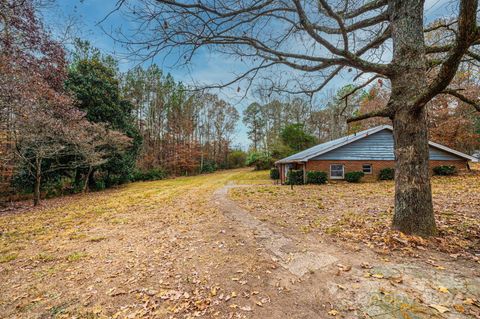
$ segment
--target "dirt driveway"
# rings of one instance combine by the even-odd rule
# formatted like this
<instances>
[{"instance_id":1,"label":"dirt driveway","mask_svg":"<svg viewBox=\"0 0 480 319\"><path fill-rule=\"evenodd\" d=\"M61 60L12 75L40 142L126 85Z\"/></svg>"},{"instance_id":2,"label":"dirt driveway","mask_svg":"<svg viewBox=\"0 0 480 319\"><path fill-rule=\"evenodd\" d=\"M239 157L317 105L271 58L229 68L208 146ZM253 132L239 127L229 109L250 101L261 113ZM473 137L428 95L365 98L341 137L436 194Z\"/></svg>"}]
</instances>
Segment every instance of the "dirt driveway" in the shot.
<instances>
[{"instance_id":1,"label":"dirt driveway","mask_svg":"<svg viewBox=\"0 0 480 319\"><path fill-rule=\"evenodd\" d=\"M295 224L281 226L249 209L236 192L254 192L266 189L281 189L265 179L267 173L237 170L200 176L153 182L136 183L114 190L45 201L42 207L28 209L21 213L0 216L0 318L7 318L345 318L475 318L480 316L478 299L480 295L479 264L472 260L444 258L433 254L434 260L393 255L387 257L364 245L349 248L328 235L317 232L299 234ZM250 185L230 190L235 185Z\"/></svg>"}]
</instances>

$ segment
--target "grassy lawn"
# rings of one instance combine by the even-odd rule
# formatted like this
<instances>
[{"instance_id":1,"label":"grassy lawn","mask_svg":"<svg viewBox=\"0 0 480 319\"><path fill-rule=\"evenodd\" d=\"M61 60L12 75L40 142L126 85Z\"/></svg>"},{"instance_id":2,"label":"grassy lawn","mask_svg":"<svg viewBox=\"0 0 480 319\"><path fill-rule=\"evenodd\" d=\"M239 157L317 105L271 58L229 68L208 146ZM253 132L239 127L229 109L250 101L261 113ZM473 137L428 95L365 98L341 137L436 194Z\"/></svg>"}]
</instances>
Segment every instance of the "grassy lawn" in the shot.
<instances>
[{"instance_id":1,"label":"grassy lawn","mask_svg":"<svg viewBox=\"0 0 480 319\"><path fill-rule=\"evenodd\" d=\"M393 199L393 183L331 183L326 185L289 187L276 185L268 179L268 173L241 169L200 176L131 184L107 191L47 200L38 208L26 207L0 217L0 318L309 318L326 317L349 318L365 317L381 308L395 314L407 304L410 313L424 313L417 318L447 318L436 309L437 305L448 307L451 318L475 318L479 309L476 281L479 250L480 174L433 179L436 215L441 233L439 237L427 240L404 236L389 230ZM245 227L224 214L215 201L214 191L230 184L250 185L231 189L229 195L254 218L292 241L282 249L301 251L306 247L326 246L339 262L319 271L311 271L299 279L286 271L279 260L263 247L259 232ZM421 281L406 270L401 283L397 277L389 277L388 272L398 268L424 270ZM418 296L446 297L444 289L452 293L450 301L438 300L422 304ZM403 292L397 299L384 300L392 290ZM397 318L387 315L376 318ZM373 309L372 297L377 298Z\"/></svg>"},{"instance_id":2,"label":"grassy lawn","mask_svg":"<svg viewBox=\"0 0 480 319\"><path fill-rule=\"evenodd\" d=\"M251 247L252 243L240 242L237 238L223 235L228 224L221 213L210 203L213 190L231 182L259 182L260 173L239 170L192 177L185 177L161 181L134 183L117 189L44 201L41 207L24 209L21 213L0 216L0 318L94 318L162 316L186 313L195 314L218 311L210 304L213 295L241 294L233 281L222 282L218 279L242 270L246 273L254 267L262 267L262 261ZM214 271L226 263L231 264L234 269Z\"/></svg>"}]
</instances>

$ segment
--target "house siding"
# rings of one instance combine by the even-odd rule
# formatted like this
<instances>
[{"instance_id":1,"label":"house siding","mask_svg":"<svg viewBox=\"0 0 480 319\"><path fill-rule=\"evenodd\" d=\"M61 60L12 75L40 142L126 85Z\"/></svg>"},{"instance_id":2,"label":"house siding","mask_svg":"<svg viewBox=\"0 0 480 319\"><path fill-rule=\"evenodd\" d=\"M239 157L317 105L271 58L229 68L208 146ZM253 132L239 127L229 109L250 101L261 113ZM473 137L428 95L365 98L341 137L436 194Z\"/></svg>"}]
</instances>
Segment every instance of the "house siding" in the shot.
<instances>
[{"instance_id":1,"label":"house siding","mask_svg":"<svg viewBox=\"0 0 480 319\"><path fill-rule=\"evenodd\" d=\"M366 180L377 180L380 170L386 168L394 168L396 163L392 160L361 160L311 160L307 162L306 169L308 171L325 171L330 179L330 164L343 164L345 173L356 171L362 171L362 164L372 164L372 174L366 174L363 179ZM462 159L457 160L430 160L429 165L432 173L433 167L444 165L453 165L460 171L467 169L467 161Z\"/></svg>"},{"instance_id":2,"label":"house siding","mask_svg":"<svg viewBox=\"0 0 480 319\"><path fill-rule=\"evenodd\" d=\"M381 161L394 160L394 143L392 131L387 130L383 130L371 135L338 148L326 153L313 158L310 160L356 160ZM435 160L440 161L444 160L449 161L463 160L462 158L431 146L429 148L430 156L430 160Z\"/></svg>"}]
</instances>

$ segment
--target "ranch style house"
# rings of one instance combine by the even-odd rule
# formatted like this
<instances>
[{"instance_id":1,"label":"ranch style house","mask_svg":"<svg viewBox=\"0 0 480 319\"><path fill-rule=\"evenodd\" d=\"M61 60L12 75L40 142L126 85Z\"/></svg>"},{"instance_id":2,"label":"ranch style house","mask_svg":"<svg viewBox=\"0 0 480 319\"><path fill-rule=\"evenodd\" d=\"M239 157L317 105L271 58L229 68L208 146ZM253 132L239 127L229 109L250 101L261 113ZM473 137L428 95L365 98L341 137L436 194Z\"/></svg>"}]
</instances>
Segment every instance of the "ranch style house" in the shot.
<instances>
[{"instance_id":1,"label":"ranch style house","mask_svg":"<svg viewBox=\"0 0 480 319\"><path fill-rule=\"evenodd\" d=\"M322 171L327 173L329 179L336 180L344 179L345 173L355 171L362 171L365 175L364 179L377 179L380 170L386 168L394 168L395 164L393 130L392 126L382 125L324 143L315 146L277 161L275 165L279 168L281 182L285 183L289 169L303 170L305 175L307 171ZM477 162L477 158L430 141L429 146L430 168L445 165L454 166L459 170L469 170L468 161Z\"/></svg>"}]
</instances>

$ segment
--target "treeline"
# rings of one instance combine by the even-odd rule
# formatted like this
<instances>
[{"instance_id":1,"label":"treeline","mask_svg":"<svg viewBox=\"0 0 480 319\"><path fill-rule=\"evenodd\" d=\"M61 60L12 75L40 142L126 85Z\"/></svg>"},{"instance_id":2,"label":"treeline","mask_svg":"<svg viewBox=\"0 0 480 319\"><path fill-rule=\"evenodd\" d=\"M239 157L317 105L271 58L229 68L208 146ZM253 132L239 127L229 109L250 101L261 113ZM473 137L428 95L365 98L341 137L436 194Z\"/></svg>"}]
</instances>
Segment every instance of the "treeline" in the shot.
<instances>
[{"instance_id":1,"label":"treeline","mask_svg":"<svg viewBox=\"0 0 480 319\"><path fill-rule=\"evenodd\" d=\"M55 41L37 17L33 1L14 2L2 1L0 5L0 102L0 185L3 195L10 193L34 193L34 203L38 204L42 194L52 195L100 189L135 180L145 180L162 178L168 175L182 175L213 171L219 168L239 167L245 163L245 153L232 149L231 138L239 117L236 109L215 95L189 92L185 86L166 75L155 64L147 68L138 67L124 74L120 72L115 59L90 46L88 42L78 40L70 53L59 43Z\"/></svg>"},{"instance_id":2,"label":"treeline","mask_svg":"<svg viewBox=\"0 0 480 319\"><path fill-rule=\"evenodd\" d=\"M346 121L348 117L373 111L384 107L389 99L389 88L380 80L368 89L358 90L351 85L346 85L330 96L325 102L314 105L308 101L298 98L291 100L274 99L266 104L253 103L248 106L243 115L243 120L248 130L248 136L251 142L248 163L255 166L259 169L266 169L271 167L274 161L315 145L379 125L392 124L389 119L381 118L373 118L349 125ZM440 95L429 103L428 107L430 139L434 141L471 155L480 148L480 116L468 105L459 101L448 95ZM459 87L464 87L470 96L480 97L480 83L478 74L467 69L458 71L456 80Z\"/></svg>"},{"instance_id":3,"label":"treeline","mask_svg":"<svg viewBox=\"0 0 480 319\"><path fill-rule=\"evenodd\" d=\"M232 151L231 138L239 118L238 110L215 95L206 93L188 93L182 83L176 83L170 75L165 75L155 64L146 69L138 67L126 73L122 78L121 88L124 97L132 103L136 126L142 134L143 143L138 163L139 168L145 170L161 167L169 172L177 175L201 172L210 172L220 168L227 168L238 167L242 159L242 153Z\"/></svg>"},{"instance_id":4,"label":"treeline","mask_svg":"<svg viewBox=\"0 0 480 319\"><path fill-rule=\"evenodd\" d=\"M348 85L336 92L326 103L314 105L305 99L295 98L290 100L274 99L266 104L252 103L246 108L243 114L243 121L247 129L248 136L251 142L247 163L254 166L258 169L267 169L273 165L274 161L308 148L316 144L325 142L345 135L349 130L346 121L346 117L357 109L361 99L365 98L365 91L354 91L354 86ZM343 97L349 94L346 104Z\"/></svg>"}]
</instances>

